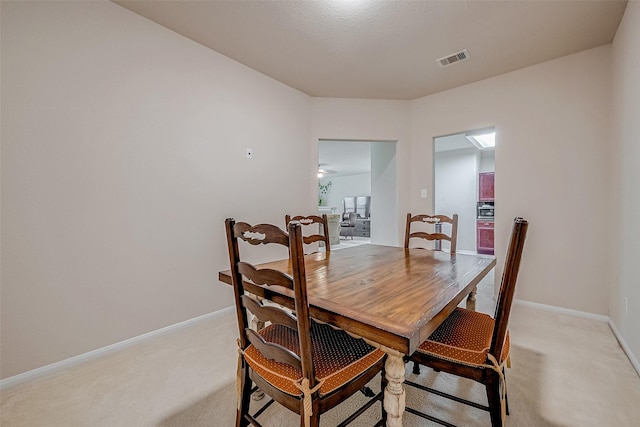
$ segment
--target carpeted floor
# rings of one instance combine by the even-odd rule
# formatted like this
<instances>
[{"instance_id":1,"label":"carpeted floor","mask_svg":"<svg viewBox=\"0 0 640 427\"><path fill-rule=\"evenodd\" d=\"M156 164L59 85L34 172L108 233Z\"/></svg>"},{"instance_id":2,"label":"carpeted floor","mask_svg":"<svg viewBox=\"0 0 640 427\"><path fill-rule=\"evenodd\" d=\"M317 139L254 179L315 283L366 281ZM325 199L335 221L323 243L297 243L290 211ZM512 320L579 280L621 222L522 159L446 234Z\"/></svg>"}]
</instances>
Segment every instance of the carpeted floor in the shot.
<instances>
[{"instance_id":1,"label":"carpeted floor","mask_svg":"<svg viewBox=\"0 0 640 427\"><path fill-rule=\"evenodd\" d=\"M41 379L8 388L1 393L0 423L3 427L76 426L108 427L234 426L236 402L235 374L237 329L234 310L226 310L213 318ZM624 354L607 324L543 311L516 304L513 308L510 327L512 343L512 368L507 370L510 414L506 426L640 426L640 378ZM407 406L419 408L459 426L490 426L488 413L407 387ZM485 404L486 400L483 386L423 368L417 380ZM298 426L299 422L295 414L274 405L261 418L265 426ZM363 397L360 393L322 418L322 426L336 426ZM477 310L493 313L492 276L479 286ZM377 404L355 422L353 426L371 426L378 420L380 408ZM434 425L406 412L403 424L408 427ZM370 386L378 391L380 382L377 378ZM407 364L407 377L415 378Z\"/></svg>"}]
</instances>

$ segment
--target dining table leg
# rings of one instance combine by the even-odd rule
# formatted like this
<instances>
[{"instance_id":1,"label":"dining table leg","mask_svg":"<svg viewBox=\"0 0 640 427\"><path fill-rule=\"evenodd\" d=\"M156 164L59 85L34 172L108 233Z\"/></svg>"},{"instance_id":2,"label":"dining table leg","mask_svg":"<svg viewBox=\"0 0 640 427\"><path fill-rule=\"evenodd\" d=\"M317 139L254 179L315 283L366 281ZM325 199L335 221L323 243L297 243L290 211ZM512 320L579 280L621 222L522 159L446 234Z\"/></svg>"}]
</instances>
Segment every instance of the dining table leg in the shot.
<instances>
[{"instance_id":1,"label":"dining table leg","mask_svg":"<svg viewBox=\"0 0 640 427\"><path fill-rule=\"evenodd\" d=\"M259 331L265 327L265 323L261 321L255 316L253 316L251 323L251 328L256 331ZM252 400L259 401L257 400L262 400L264 397L264 392L259 388L258 387L252 395Z\"/></svg>"},{"instance_id":2,"label":"dining table leg","mask_svg":"<svg viewBox=\"0 0 640 427\"><path fill-rule=\"evenodd\" d=\"M474 287L474 288L469 294L466 301L466 308L469 310L475 311L476 309L476 297L477 287Z\"/></svg>"},{"instance_id":3,"label":"dining table leg","mask_svg":"<svg viewBox=\"0 0 640 427\"><path fill-rule=\"evenodd\" d=\"M395 350L383 347L380 348L387 354L385 366L387 384L385 391L383 404L387 415L386 427L401 427L403 414L405 409L405 392L403 384L405 377L405 364L403 358L403 354Z\"/></svg>"}]
</instances>

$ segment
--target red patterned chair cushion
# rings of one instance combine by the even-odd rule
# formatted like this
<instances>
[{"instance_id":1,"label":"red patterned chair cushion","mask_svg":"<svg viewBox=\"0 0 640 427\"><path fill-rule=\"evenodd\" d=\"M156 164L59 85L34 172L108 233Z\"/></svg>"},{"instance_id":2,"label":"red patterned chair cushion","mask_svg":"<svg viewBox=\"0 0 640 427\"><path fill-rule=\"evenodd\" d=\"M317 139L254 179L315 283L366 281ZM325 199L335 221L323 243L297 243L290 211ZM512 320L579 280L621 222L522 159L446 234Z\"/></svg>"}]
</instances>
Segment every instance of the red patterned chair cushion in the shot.
<instances>
[{"instance_id":1,"label":"red patterned chair cushion","mask_svg":"<svg viewBox=\"0 0 640 427\"><path fill-rule=\"evenodd\" d=\"M335 329L328 325L312 322L311 328L312 342L312 354L316 377L324 382L319 390L321 395L328 394L354 379L381 360L384 356L383 352L366 343L364 340L351 337L344 331ZM251 369L257 373L275 387L289 394L298 396L302 394L300 390L295 384L302 379L301 371L289 365L265 358L254 346L250 345L245 351L245 358ZM258 332L266 341L276 343L285 347L299 355L299 343L297 331L281 325L270 325Z\"/></svg>"},{"instance_id":2,"label":"red patterned chair cushion","mask_svg":"<svg viewBox=\"0 0 640 427\"><path fill-rule=\"evenodd\" d=\"M487 361L487 355L491 342L495 321L490 315L461 308L457 308L454 312L437 328L427 340L420 345L417 351L444 359L450 360L472 366L484 365ZM508 357L510 344L508 331L499 364Z\"/></svg>"}]
</instances>

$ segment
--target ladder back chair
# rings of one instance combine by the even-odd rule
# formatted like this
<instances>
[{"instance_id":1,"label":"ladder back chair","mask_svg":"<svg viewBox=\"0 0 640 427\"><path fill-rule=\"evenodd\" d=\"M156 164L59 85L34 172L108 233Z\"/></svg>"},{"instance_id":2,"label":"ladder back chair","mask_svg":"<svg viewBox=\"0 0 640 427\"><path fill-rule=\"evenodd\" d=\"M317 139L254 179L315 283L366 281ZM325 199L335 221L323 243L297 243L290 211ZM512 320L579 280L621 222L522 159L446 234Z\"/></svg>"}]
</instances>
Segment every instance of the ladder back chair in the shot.
<instances>
[{"instance_id":1,"label":"ladder back chair","mask_svg":"<svg viewBox=\"0 0 640 427\"><path fill-rule=\"evenodd\" d=\"M300 415L300 426L318 427L321 414L336 406L358 391L377 375L381 374L381 391L339 426L345 426L378 401L382 404L386 382L384 374L385 353L339 329L311 320L309 313L301 225L294 221L289 222L288 233L274 225L266 224L251 225L228 218L225 223L239 331L238 400L236 427L261 424L255 419L274 401ZM290 266L287 272L264 268L258 268L242 259L239 247L240 240L256 246L281 245L289 248ZM244 281L265 288L265 295L271 295L273 286L287 288L293 292L295 316L277 306L267 305L245 292ZM249 413L250 394L258 387L272 399L253 414ZM252 330L247 323L248 310L268 325L257 332ZM386 413L382 407L382 418L376 426L382 426L386 421ZM252 390L252 381L257 385Z\"/></svg>"},{"instance_id":2,"label":"ladder back chair","mask_svg":"<svg viewBox=\"0 0 640 427\"><path fill-rule=\"evenodd\" d=\"M504 426L504 416L508 414L508 408L504 367L508 361L510 346L510 341L507 327L528 226L528 222L521 218L515 218L512 231L494 317L462 308L457 308L409 358L414 361L439 371L470 379L485 385L488 403L488 407L425 386L411 381L405 381L406 385L410 386L464 403L489 412L492 427ZM444 425L452 425L411 408L406 408L406 411Z\"/></svg>"},{"instance_id":3,"label":"ladder back chair","mask_svg":"<svg viewBox=\"0 0 640 427\"><path fill-rule=\"evenodd\" d=\"M321 234L310 234L303 237L304 244L311 244L317 242L324 242L325 251L331 251L328 222L327 214L318 215L300 216L291 216L287 214L285 217L285 226L287 227L291 221L297 221L307 229L311 226L318 227L318 226L322 228Z\"/></svg>"},{"instance_id":4,"label":"ladder back chair","mask_svg":"<svg viewBox=\"0 0 640 427\"><path fill-rule=\"evenodd\" d=\"M436 250L441 250L441 241L445 240L450 242L450 254L456 254L457 238L458 215L456 213L451 217L443 215L428 215L422 214L413 216L408 212L406 220L406 225L404 247L409 248L410 239L415 238L431 241L435 241L436 245ZM435 226L435 231L431 233L424 231L412 231L412 226L415 223L429 224ZM441 227L443 223L451 224L451 235L443 234Z\"/></svg>"},{"instance_id":5,"label":"ladder back chair","mask_svg":"<svg viewBox=\"0 0 640 427\"><path fill-rule=\"evenodd\" d=\"M429 241L435 241L435 250L442 250L441 241L445 240L450 242L450 254L455 255L457 246L457 235L458 215L454 214L450 217L443 215L433 215L421 214L413 216L407 212L404 248L409 249L410 239L419 239ZM475 300L476 288L469 294L467 301L467 307L471 309L475 309ZM433 225L434 233L423 231L425 227L420 230L416 230L418 224L422 224ZM442 232L442 223L446 223L451 225L451 234L448 235ZM414 362L413 367L413 374L420 374L419 364Z\"/></svg>"}]
</instances>

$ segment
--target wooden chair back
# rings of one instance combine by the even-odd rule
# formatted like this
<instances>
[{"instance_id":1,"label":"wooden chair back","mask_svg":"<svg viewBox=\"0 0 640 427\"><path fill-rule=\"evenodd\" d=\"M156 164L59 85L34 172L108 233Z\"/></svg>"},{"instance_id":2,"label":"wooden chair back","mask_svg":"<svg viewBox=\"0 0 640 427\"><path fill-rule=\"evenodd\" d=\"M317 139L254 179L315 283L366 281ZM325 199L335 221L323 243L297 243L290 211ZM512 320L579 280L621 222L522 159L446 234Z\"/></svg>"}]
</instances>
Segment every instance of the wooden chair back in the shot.
<instances>
[{"instance_id":1,"label":"wooden chair back","mask_svg":"<svg viewBox=\"0 0 640 427\"><path fill-rule=\"evenodd\" d=\"M287 214L285 217L285 226L288 228L290 221L298 221L306 229L311 228L308 226L318 227L318 224L322 229L322 234L309 234L303 236L303 244L311 244L317 242L323 241L327 252L330 251L330 241L328 223L328 218L326 214L319 215L299 216L291 216Z\"/></svg>"},{"instance_id":2,"label":"wooden chair back","mask_svg":"<svg viewBox=\"0 0 640 427\"><path fill-rule=\"evenodd\" d=\"M509 246L507 252L501 284L494 317L495 323L490 350L490 353L499 361L504 346L510 312L512 304L525 241L528 227L528 221L517 216L514 221Z\"/></svg>"},{"instance_id":3,"label":"wooden chair back","mask_svg":"<svg viewBox=\"0 0 640 427\"><path fill-rule=\"evenodd\" d=\"M409 249L409 242L411 238L418 238L436 242L445 240L450 242L450 254L456 254L457 238L458 216L459 215L455 214L451 217L443 215L429 215L423 214L412 216L411 213L407 213L404 247ZM435 232L431 233L423 231L411 231L413 223L433 224L436 228ZM447 235L441 231L441 225L444 223L451 224L451 234Z\"/></svg>"},{"instance_id":4,"label":"wooden chair back","mask_svg":"<svg viewBox=\"0 0 640 427\"><path fill-rule=\"evenodd\" d=\"M265 356L278 362L284 363L300 369L304 377L309 378L311 387L315 386L315 376L312 361L310 323L301 226L298 222L290 221L288 227L289 233L272 224L260 224L252 226L244 222L237 222L228 218L225 222L230 258L230 262L240 337L240 345L244 351L251 343ZM238 243L239 239L253 245L277 244L289 247L292 275L273 269L259 269L242 259ZM283 325L298 331L300 356L280 345L266 341L255 331L249 327L247 309L262 322L269 322ZM266 305L244 292L243 279L263 287L281 286L294 291L296 318L278 306Z\"/></svg>"}]
</instances>

